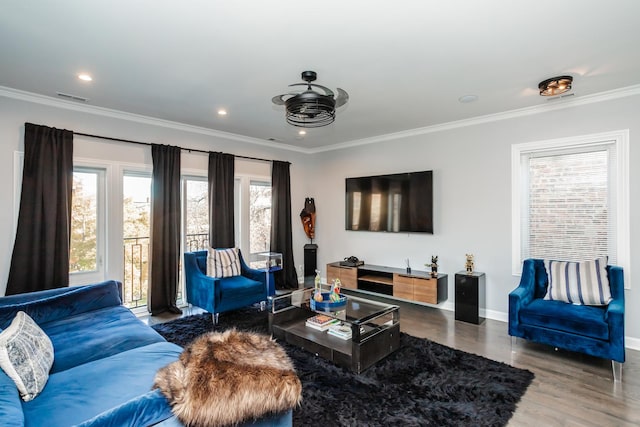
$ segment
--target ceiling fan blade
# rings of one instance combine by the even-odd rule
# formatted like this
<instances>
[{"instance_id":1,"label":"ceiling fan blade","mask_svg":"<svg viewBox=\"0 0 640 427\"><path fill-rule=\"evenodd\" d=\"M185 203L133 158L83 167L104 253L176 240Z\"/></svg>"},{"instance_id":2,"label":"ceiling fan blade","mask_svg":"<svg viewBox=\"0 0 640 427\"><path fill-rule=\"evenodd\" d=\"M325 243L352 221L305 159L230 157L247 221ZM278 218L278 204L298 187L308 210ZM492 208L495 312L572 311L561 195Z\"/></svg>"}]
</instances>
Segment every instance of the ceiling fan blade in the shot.
<instances>
[{"instance_id":1,"label":"ceiling fan blade","mask_svg":"<svg viewBox=\"0 0 640 427\"><path fill-rule=\"evenodd\" d=\"M321 85L308 83L298 83L289 85L290 87L293 86L302 86L319 88L325 92L324 95L327 96L334 96L334 95L333 91L326 87Z\"/></svg>"},{"instance_id":2,"label":"ceiling fan blade","mask_svg":"<svg viewBox=\"0 0 640 427\"><path fill-rule=\"evenodd\" d=\"M347 92L340 88L337 88L338 95L336 99L336 107L339 107L347 103L349 99L349 96Z\"/></svg>"},{"instance_id":3,"label":"ceiling fan blade","mask_svg":"<svg viewBox=\"0 0 640 427\"><path fill-rule=\"evenodd\" d=\"M289 87L296 86L303 86L307 87L308 85L308 83L298 83L294 84L290 84Z\"/></svg>"},{"instance_id":4,"label":"ceiling fan blade","mask_svg":"<svg viewBox=\"0 0 640 427\"><path fill-rule=\"evenodd\" d=\"M325 91L325 95L328 96L334 96L334 95L333 91L326 87L316 84L310 84L310 86L316 87L321 89Z\"/></svg>"},{"instance_id":5,"label":"ceiling fan blade","mask_svg":"<svg viewBox=\"0 0 640 427\"><path fill-rule=\"evenodd\" d=\"M278 95L272 98L272 102L275 104L280 105L285 105L286 101L285 97L290 96L296 96L300 94L298 93L286 93L284 94Z\"/></svg>"},{"instance_id":6,"label":"ceiling fan blade","mask_svg":"<svg viewBox=\"0 0 640 427\"><path fill-rule=\"evenodd\" d=\"M278 105L284 105L285 103L285 102L282 97L287 95L285 94L282 95L278 95L273 97L272 99L272 103Z\"/></svg>"}]
</instances>

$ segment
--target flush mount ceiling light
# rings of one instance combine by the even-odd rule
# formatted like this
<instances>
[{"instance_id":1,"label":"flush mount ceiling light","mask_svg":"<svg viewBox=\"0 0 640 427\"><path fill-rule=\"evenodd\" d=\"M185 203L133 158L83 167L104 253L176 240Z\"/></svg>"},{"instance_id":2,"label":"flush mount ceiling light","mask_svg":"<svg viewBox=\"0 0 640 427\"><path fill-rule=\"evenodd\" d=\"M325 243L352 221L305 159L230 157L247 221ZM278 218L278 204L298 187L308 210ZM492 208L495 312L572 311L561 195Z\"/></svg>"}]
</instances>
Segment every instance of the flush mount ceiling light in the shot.
<instances>
[{"instance_id":1,"label":"flush mount ceiling light","mask_svg":"<svg viewBox=\"0 0 640 427\"><path fill-rule=\"evenodd\" d=\"M334 96L334 92L323 86L310 83L316 80L317 76L316 72L312 71L304 71L301 78L307 83L298 83L289 85L289 87L298 86L305 86L308 88L301 92L286 93L272 97L272 102L277 105L284 105L286 112L286 122L292 125L300 127L309 128L325 126L331 124L335 119L335 109L345 104L349 100L349 95L343 89L337 88L337 97ZM312 88L318 88L321 91L317 91Z\"/></svg>"},{"instance_id":2,"label":"flush mount ceiling light","mask_svg":"<svg viewBox=\"0 0 640 427\"><path fill-rule=\"evenodd\" d=\"M560 76L558 77L554 77L543 81L538 84L540 96L552 96L559 95L571 90L572 86L573 76Z\"/></svg>"}]
</instances>

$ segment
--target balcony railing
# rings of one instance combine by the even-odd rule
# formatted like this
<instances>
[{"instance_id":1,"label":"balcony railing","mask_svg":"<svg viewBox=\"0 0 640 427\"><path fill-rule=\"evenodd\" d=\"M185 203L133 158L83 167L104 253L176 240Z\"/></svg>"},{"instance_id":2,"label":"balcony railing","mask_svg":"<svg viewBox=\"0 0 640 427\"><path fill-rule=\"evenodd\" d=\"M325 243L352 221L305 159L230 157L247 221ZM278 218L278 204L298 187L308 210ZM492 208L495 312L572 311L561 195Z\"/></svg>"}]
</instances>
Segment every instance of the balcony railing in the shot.
<instances>
[{"instance_id":1,"label":"balcony railing","mask_svg":"<svg viewBox=\"0 0 640 427\"><path fill-rule=\"evenodd\" d=\"M123 287L124 305L130 308L135 308L147 305L147 296L149 273L149 257L150 241L149 237L133 237L123 239L124 245L124 280Z\"/></svg>"},{"instance_id":2,"label":"balcony railing","mask_svg":"<svg viewBox=\"0 0 640 427\"><path fill-rule=\"evenodd\" d=\"M147 293L149 281L149 271L150 241L149 237L138 237L123 238L124 246L124 280L123 287L124 305L130 308L135 308L147 306ZM198 234L189 234L185 236L185 250L190 251L202 250L208 248L208 233L202 233ZM178 286L177 300L179 303L183 299L181 286Z\"/></svg>"},{"instance_id":3,"label":"balcony railing","mask_svg":"<svg viewBox=\"0 0 640 427\"><path fill-rule=\"evenodd\" d=\"M185 241L185 251L191 252L201 250L207 249L209 246L209 233L200 233L198 234L187 234Z\"/></svg>"}]
</instances>

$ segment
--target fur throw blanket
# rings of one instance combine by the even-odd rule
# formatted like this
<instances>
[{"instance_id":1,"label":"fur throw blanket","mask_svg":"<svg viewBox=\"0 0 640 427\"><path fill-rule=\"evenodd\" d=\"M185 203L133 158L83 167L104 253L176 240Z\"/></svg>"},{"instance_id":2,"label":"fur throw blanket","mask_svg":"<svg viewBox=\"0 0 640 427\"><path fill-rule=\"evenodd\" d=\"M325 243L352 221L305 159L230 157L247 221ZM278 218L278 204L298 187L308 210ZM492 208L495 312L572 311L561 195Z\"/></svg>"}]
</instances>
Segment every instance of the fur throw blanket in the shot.
<instances>
[{"instance_id":1,"label":"fur throw blanket","mask_svg":"<svg viewBox=\"0 0 640 427\"><path fill-rule=\"evenodd\" d=\"M300 403L302 386L290 359L282 347L266 335L232 329L221 333L210 333L202 335L186 347L178 360L159 370L155 377L154 388L159 388L171 405L173 412L185 426L217 426L232 425L258 418L266 414L282 412L293 408Z\"/></svg>"}]
</instances>

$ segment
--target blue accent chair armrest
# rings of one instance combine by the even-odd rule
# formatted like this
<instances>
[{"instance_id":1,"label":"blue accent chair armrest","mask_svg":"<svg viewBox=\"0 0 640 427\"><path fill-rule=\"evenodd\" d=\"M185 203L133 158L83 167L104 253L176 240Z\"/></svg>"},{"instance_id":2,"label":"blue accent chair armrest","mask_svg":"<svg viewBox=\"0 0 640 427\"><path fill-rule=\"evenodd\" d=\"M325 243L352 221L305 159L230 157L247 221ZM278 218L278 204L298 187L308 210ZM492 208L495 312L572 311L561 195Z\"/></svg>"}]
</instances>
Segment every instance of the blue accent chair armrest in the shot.
<instances>
[{"instance_id":1,"label":"blue accent chair armrest","mask_svg":"<svg viewBox=\"0 0 640 427\"><path fill-rule=\"evenodd\" d=\"M206 270L208 250L201 251L189 252L184 253L184 263L186 286L187 302L203 309L213 314L215 322L219 313L238 309L255 303L267 301L267 272L249 268L239 250L239 256L241 268L241 275L232 277L218 278L211 277L206 275Z\"/></svg>"},{"instance_id":2,"label":"blue accent chair armrest","mask_svg":"<svg viewBox=\"0 0 640 427\"><path fill-rule=\"evenodd\" d=\"M508 329L510 337L518 337L571 351L580 352L593 356L611 360L614 372L614 379L619 381L621 374L621 366L615 365L625 362L624 327L624 277L622 268L615 266L606 266L612 299L607 306L584 306L549 300L544 300L548 283L548 278L542 259L526 259L523 264L523 269L519 286L509 294L509 318Z\"/></svg>"}]
</instances>

